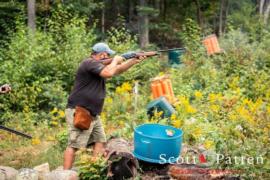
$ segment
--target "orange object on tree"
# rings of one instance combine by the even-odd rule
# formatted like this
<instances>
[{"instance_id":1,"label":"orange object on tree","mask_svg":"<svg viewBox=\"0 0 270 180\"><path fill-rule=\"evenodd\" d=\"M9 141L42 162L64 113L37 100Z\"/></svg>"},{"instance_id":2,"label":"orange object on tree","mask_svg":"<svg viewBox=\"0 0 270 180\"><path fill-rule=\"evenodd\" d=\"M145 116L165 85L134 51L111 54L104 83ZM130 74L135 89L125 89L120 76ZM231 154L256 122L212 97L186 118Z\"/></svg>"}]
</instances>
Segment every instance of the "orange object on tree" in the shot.
<instances>
[{"instance_id":1,"label":"orange object on tree","mask_svg":"<svg viewBox=\"0 0 270 180\"><path fill-rule=\"evenodd\" d=\"M207 54L210 55L217 53L220 53L221 51L218 41L217 36L214 34L207 36L203 41L203 43L207 51Z\"/></svg>"}]
</instances>

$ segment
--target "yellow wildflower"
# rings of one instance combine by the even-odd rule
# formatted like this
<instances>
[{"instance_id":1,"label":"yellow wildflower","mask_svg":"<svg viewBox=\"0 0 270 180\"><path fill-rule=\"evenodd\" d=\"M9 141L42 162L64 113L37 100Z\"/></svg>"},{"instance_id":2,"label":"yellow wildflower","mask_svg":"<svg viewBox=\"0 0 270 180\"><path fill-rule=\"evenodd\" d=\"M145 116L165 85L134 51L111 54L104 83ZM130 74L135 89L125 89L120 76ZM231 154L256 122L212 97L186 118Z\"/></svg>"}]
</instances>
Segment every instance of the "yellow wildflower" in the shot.
<instances>
[{"instance_id":1,"label":"yellow wildflower","mask_svg":"<svg viewBox=\"0 0 270 180\"><path fill-rule=\"evenodd\" d=\"M178 119L179 120L174 120L172 121L172 125L177 128L180 128L182 125L182 121Z\"/></svg>"},{"instance_id":2,"label":"yellow wildflower","mask_svg":"<svg viewBox=\"0 0 270 180\"><path fill-rule=\"evenodd\" d=\"M243 107L239 107L238 109L237 107L237 112L239 113L240 117L241 117L249 122L250 124L255 125L255 120L253 116L251 115L247 109Z\"/></svg>"},{"instance_id":3,"label":"yellow wildflower","mask_svg":"<svg viewBox=\"0 0 270 180\"><path fill-rule=\"evenodd\" d=\"M267 108L267 113L270 114L270 105L268 105Z\"/></svg>"},{"instance_id":4,"label":"yellow wildflower","mask_svg":"<svg viewBox=\"0 0 270 180\"><path fill-rule=\"evenodd\" d=\"M214 142L210 140L206 140L204 143L204 147L207 149L212 149L214 145Z\"/></svg>"},{"instance_id":5,"label":"yellow wildflower","mask_svg":"<svg viewBox=\"0 0 270 180\"><path fill-rule=\"evenodd\" d=\"M25 112L29 112L29 106L24 106L23 112L24 111Z\"/></svg>"},{"instance_id":6,"label":"yellow wildflower","mask_svg":"<svg viewBox=\"0 0 270 180\"><path fill-rule=\"evenodd\" d=\"M106 113L105 112L101 112L101 116L100 114L102 120L105 120L106 118Z\"/></svg>"},{"instance_id":7,"label":"yellow wildflower","mask_svg":"<svg viewBox=\"0 0 270 180\"><path fill-rule=\"evenodd\" d=\"M57 126L58 124L58 122L54 121L53 122L52 120L51 125Z\"/></svg>"},{"instance_id":8,"label":"yellow wildflower","mask_svg":"<svg viewBox=\"0 0 270 180\"><path fill-rule=\"evenodd\" d=\"M65 112L61 110L59 111L58 112L60 118L64 118L65 116Z\"/></svg>"},{"instance_id":9,"label":"yellow wildflower","mask_svg":"<svg viewBox=\"0 0 270 180\"><path fill-rule=\"evenodd\" d=\"M57 112L58 110L55 106L54 109L49 113L53 114Z\"/></svg>"},{"instance_id":10,"label":"yellow wildflower","mask_svg":"<svg viewBox=\"0 0 270 180\"><path fill-rule=\"evenodd\" d=\"M154 117L158 118L162 116L163 112L164 111L158 111L160 112L155 111L154 113Z\"/></svg>"},{"instance_id":11,"label":"yellow wildflower","mask_svg":"<svg viewBox=\"0 0 270 180\"><path fill-rule=\"evenodd\" d=\"M194 96L195 94L196 99L198 99L198 100L202 98L202 93L199 91L195 91Z\"/></svg>"},{"instance_id":12,"label":"yellow wildflower","mask_svg":"<svg viewBox=\"0 0 270 180\"><path fill-rule=\"evenodd\" d=\"M33 138L32 141L32 145L36 145L40 144L40 139L38 138Z\"/></svg>"},{"instance_id":13,"label":"yellow wildflower","mask_svg":"<svg viewBox=\"0 0 270 180\"><path fill-rule=\"evenodd\" d=\"M109 104L112 104L113 103L113 99L111 97L107 97L109 98L106 98L106 102Z\"/></svg>"},{"instance_id":14,"label":"yellow wildflower","mask_svg":"<svg viewBox=\"0 0 270 180\"><path fill-rule=\"evenodd\" d=\"M132 86L127 82L126 82L121 85L123 86L121 86L124 91L127 92L132 90Z\"/></svg>"},{"instance_id":15,"label":"yellow wildflower","mask_svg":"<svg viewBox=\"0 0 270 180\"><path fill-rule=\"evenodd\" d=\"M250 111L254 113L260 108L263 102L261 98L260 98L258 99L257 99L255 103L252 103L252 102L248 104Z\"/></svg>"},{"instance_id":16,"label":"yellow wildflower","mask_svg":"<svg viewBox=\"0 0 270 180\"><path fill-rule=\"evenodd\" d=\"M185 108L186 112L192 114L197 112L197 110L190 105L187 105Z\"/></svg>"},{"instance_id":17,"label":"yellow wildflower","mask_svg":"<svg viewBox=\"0 0 270 180\"><path fill-rule=\"evenodd\" d=\"M210 109L214 112L218 112L220 109L221 108L217 105L210 105Z\"/></svg>"},{"instance_id":18,"label":"yellow wildflower","mask_svg":"<svg viewBox=\"0 0 270 180\"><path fill-rule=\"evenodd\" d=\"M122 121L119 121L119 125L122 126L124 125L124 121L120 120Z\"/></svg>"},{"instance_id":19,"label":"yellow wildflower","mask_svg":"<svg viewBox=\"0 0 270 180\"><path fill-rule=\"evenodd\" d=\"M179 102L183 105L189 105L189 99L188 101L187 97L183 96L178 96L178 98Z\"/></svg>"},{"instance_id":20,"label":"yellow wildflower","mask_svg":"<svg viewBox=\"0 0 270 180\"><path fill-rule=\"evenodd\" d=\"M228 84L231 89L236 90L238 87L239 81L239 77L237 76L233 78L229 84Z\"/></svg>"},{"instance_id":21,"label":"yellow wildflower","mask_svg":"<svg viewBox=\"0 0 270 180\"><path fill-rule=\"evenodd\" d=\"M193 134L197 139L200 135L201 137L202 132L201 128L198 128L198 127L194 129Z\"/></svg>"},{"instance_id":22,"label":"yellow wildflower","mask_svg":"<svg viewBox=\"0 0 270 180\"><path fill-rule=\"evenodd\" d=\"M236 94L239 95L240 95L241 91L241 89L239 87L235 89Z\"/></svg>"},{"instance_id":23,"label":"yellow wildflower","mask_svg":"<svg viewBox=\"0 0 270 180\"><path fill-rule=\"evenodd\" d=\"M176 114L172 114L170 119L173 121L174 120L176 120Z\"/></svg>"},{"instance_id":24,"label":"yellow wildflower","mask_svg":"<svg viewBox=\"0 0 270 180\"><path fill-rule=\"evenodd\" d=\"M48 136L47 139L49 141L54 141L56 139L52 136Z\"/></svg>"},{"instance_id":25,"label":"yellow wildflower","mask_svg":"<svg viewBox=\"0 0 270 180\"><path fill-rule=\"evenodd\" d=\"M242 105L248 105L253 102L250 101L252 100L247 99L249 98L244 98L246 99L243 99L242 103L244 104Z\"/></svg>"},{"instance_id":26,"label":"yellow wildflower","mask_svg":"<svg viewBox=\"0 0 270 180\"><path fill-rule=\"evenodd\" d=\"M214 102L222 100L222 98L223 98L221 93L216 94L214 93L210 93L208 96L208 98L211 103L216 103Z\"/></svg>"},{"instance_id":27,"label":"yellow wildflower","mask_svg":"<svg viewBox=\"0 0 270 180\"><path fill-rule=\"evenodd\" d=\"M121 86L118 86L116 89L116 93L119 94L120 94L124 93L123 88L122 90Z\"/></svg>"},{"instance_id":28,"label":"yellow wildflower","mask_svg":"<svg viewBox=\"0 0 270 180\"><path fill-rule=\"evenodd\" d=\"M229 116L228 116L230 120L234 120L233 121L237 120L237 115L236 115L232 113L233 114L229 114Z\"/></svg>"}]
</instances>

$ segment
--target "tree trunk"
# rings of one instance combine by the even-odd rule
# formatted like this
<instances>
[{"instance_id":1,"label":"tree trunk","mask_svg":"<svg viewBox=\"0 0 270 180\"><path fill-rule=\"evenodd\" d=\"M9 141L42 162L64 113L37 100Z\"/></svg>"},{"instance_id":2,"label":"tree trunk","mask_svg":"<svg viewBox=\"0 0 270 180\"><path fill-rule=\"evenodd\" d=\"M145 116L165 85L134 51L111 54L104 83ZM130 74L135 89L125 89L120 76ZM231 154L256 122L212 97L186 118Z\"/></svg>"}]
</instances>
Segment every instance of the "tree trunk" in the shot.
<instances>
[{"instance_id":1,"label":"tree trunk","mask_svg":"<svg viewBox=\"0 0 270 180\"><path fill-rule=\"evenodd\" d=\"M219 36L222 36L223 30L223 14L225 2L225 0L220 0L220 8L219 23Z\"/></svg>"},{"instance_id":2,"label":"tree trunk","mask_svg":"<svg viewBox=\"0 0 270 180\"><path fill-rule=\"evenodd\" d=\"M35 11L35 0L27 0L27 6L28 22L28 26L30 30L34 33L36 28L35 18L36 20Z\"/></svg>"},{"instance_id":3,"label":"tree trunk","mask_svg":"<svg viewBox=\"0 0 270 180\"><path fill-rule=\"evenodd\" d=\"M104 7L102 8L101 21L101 26L102 36L102 40L104 38L105 30L105 10L106 0L104 0L103 3L104 3Z\"/></svg>"},{"instance_id":4,"label":"tree trunk","mask_svg":"<svg viewBox=\"0 0 270 180\"><path fill-rule=\"evenodd\" d=\"M140 42L140 47L143 48L144 48L149 45L149 19L147 14L140 12L139 19L139 26ZM140 0L140 7L145 7L146 5L146 0Z\"/></svg>"},{"instance_id":5,"label":"tree trunk","mask_svg":"<svg viewBox=\"0 0 270 180\"><path fill-rule=\"evenodd\" d=\"M265 0L260 0L259 7L259 14L262 15L263 15L263 12Z\"/></svg>"},{"instance_id":6,"label":"tree trunk","mask_svg":"<svg viewBox=\"0 0 270 180\"><path fill-rule=\"evenodd\" d=\"M264 13L264 23L267 24L270 13L270 4L269 2Z\"/></svg>"},{"instance_id":7,"label":"tree trunk","mask_svg":"<svg viewBox=\"0 0 270 180\"><path fill-rule=\"evenodd\" d=\"M229 11L230 3L229 5L229 0L227 0L226 5L225 15L224 19L224 23L223 32L225 32L227 23L227 19Z\"/></svg>"},{"instance_id":8,"label":"tree trunk","mask_svg":"<svg viewBox=\"0 0 270 180\"><path fill-rule=\"evenodd\" d=\"M133 17L134 17L134 4L133 0L129 0L128 3L129 1L129 5L128 18L128 22L130 23L131 22Z\"/></svg>"},{"instance_id":9,"label":"tree trunk","mask_svg":"<svg viewBox=\"0 0 270 180\"><path fill-rule=\"evenodd\" d=\"M197 20L200 27L203 28L203 18L202 14L199 0L196 0L194 1L196 6L197 12Z\"/></svg>"}]
</instances>

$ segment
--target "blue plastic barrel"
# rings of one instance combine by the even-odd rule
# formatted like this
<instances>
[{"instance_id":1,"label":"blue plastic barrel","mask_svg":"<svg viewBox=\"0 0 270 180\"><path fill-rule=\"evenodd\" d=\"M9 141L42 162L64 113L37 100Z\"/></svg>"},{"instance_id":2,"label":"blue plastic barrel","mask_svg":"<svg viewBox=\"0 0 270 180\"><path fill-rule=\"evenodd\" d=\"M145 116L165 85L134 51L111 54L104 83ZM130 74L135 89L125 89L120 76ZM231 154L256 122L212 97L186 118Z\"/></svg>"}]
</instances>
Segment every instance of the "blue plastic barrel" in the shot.
<instances>
[{"instance_id":1,"label":"blue plastic barrel","mask_svg":"<svg viewBox=\"0 0 270 180\"><path fill-rule=\"evenodd\" d=\"M135 128L134 135L134 150L133 155L137 158L144 161L154 163L172 163L176 161L180 154L182 145L182 137L183 133L182 130L169 126L158 124L144 124ZM166 131L173 131L173 136L169 136Z\"/></svg>"},{"instance_id":2,"label":"blue plastic barrel","mask_svg":"<svg viewBox=\"0 0 270 180\"><path fill-rule=\"evenodd\" d=\"M181 49L179 50L174 50L168 51L168 54L169 64L173 65L174 64L180 64L182 63L181 58L181 56L185 53L185 49Z\"/></svg>"}]
</instances>

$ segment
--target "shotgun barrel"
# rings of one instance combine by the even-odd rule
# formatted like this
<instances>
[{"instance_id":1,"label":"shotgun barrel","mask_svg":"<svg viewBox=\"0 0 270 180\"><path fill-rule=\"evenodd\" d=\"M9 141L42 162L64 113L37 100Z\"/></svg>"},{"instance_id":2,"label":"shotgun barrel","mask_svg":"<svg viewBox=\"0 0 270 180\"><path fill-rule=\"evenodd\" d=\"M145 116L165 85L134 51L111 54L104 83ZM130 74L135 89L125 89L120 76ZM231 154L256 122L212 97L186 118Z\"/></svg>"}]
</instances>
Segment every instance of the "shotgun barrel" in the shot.
<instances>
[{"instance_id":1,"label":"shotgun barrel","mask_svg":"<svg viewBox=\"0 0 270 180\"><path fill-rule=\"evenodd\" d=\"M186 50L183 48L174 48L170 49L160 50L154 51L138 52L128 52L121 55L121 56L127 60L130 59L135 58L139 58L137 57L143 56L150 57L158 55L161 53L170 51L179 50ZM102 63L107 64L112 63L110 62L114 59L112 58L107 59L101 60Z\"/></svg>"},{"instance_id":2,"label":"shotgun barrel","mask_svg":"<svg viewBox=\"0 0 270 180\"><path fill-rule=\"evenodd\" d=\"M16 130L14 130L10 128L6 127L2 125L0 125L0 129L7 131L20 136L30 139L32 139L32 136L26 134L18 131Z\"/></svg>"}]
</instances>

